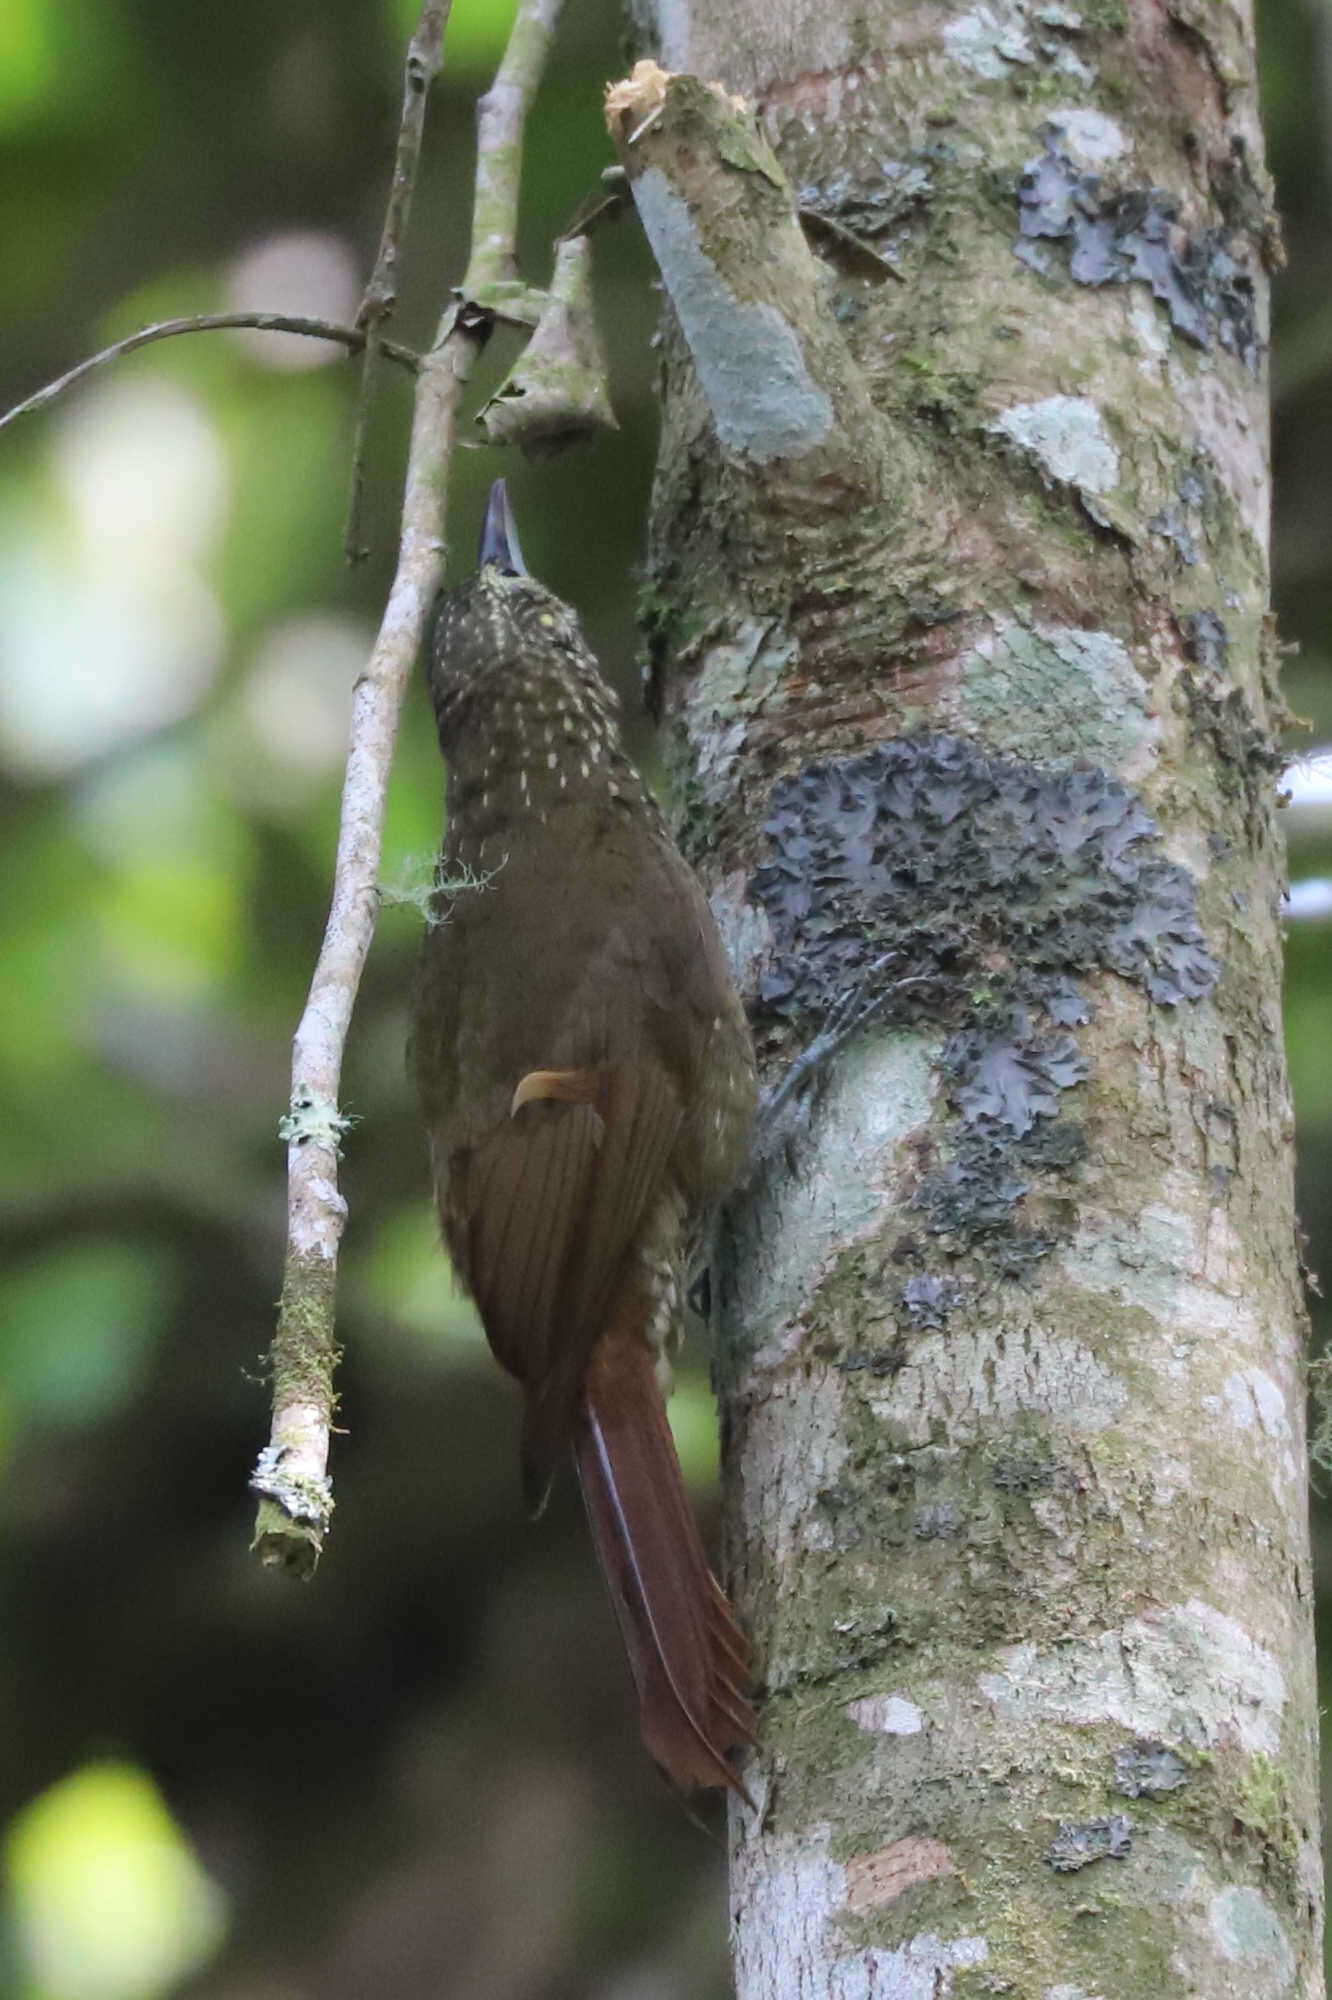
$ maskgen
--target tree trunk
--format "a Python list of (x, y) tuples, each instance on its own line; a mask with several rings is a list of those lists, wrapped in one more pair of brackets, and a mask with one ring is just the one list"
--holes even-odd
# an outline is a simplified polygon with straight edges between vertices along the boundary
[(639, 0), (639, 26), (663, 66), (748, 95), (786, 176), (718, 96), (681, 90), (626, 106), (618, 137), (665, 281), (664, 422), (645, 607), (686, 846), (711, 874), (771, 1081), (850, 994), (877, 1010), (808, 1092), (731, 1216), (718, 1288), (733, 1584), (758, 1653), (763, 1740), (731, 1824), (738, 1996), (1010, 1994), (1057, 2000), (1322, 1994), (1315, 1717), (1303, 1427), (1302, 1308), (1279, 1007), (1281, 848), (1272, 826), (1279, 704), (1267, 607), (1266, 278), (1277, 244), (1262, 156), (1248, 10), (1193, 0), (988, 1), (965, 12), (821, 0)]

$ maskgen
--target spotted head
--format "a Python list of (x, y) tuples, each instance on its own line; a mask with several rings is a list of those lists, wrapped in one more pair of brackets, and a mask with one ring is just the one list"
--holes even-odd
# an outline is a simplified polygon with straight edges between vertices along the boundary
[(477, 569), (471, 577), (440, 596), (434, 612), (427, 657), (427, 672), (442, 748), (450, 755), (461, 732), (485, 727), (497, 701), (520, 695), (523, 681), (548, 682), (573, 674), (582, 685), (597, 670), (574, 611), (526, 572), (505, 482), (499, 479), (491, 489), (483, 519)]

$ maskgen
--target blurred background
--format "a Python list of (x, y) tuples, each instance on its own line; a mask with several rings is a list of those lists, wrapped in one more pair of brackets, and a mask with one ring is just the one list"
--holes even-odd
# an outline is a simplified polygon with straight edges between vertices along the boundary
[[(338, 1516), (326, 1561), (304, 1589), (261, 1572), (248, 1555), (247, 1473), (267, 1428), (262, 1366), (281, 1266), (287, 1052), (323, 924), (349, 698), (391, 573), (410, 384), (386, 370), (368, 464), (365, 563), (349, 571), (340, 553), (356, 369), (329, 349), (278, 337), (209, 334), (152, 347), (0, 437), (0, 1969), (0, 2000), (352, 2000), (358, 1995), (703, 2000), (726, 1994), (724, 1859), (716, 1828), (691, 1823), (642, 1757), (620, 1648), (567, 1486), (535, 1528), (518, 1501), (514, 1401), (442, 1271), (402, 1052), (419, 920), (407, 904), (384, 910), (349, 1052), (343, 1100), (360, 1121), (347, 1150)], [(415, 0), (242, 0), (199, 10), (172, 0), (5, 0), (0, 10), (0, 409), (96, 348), (158, 317), (250, 306), (350, 320), (378, 238)], [(1276, 290), (1276, 587), (1292, 708), (1312, 725), (1293, 739), (1288, 1013), (1309, 1263), (1332, 1272), (1332, 759), (1332, 414), (1332, 11), (1327, 0), (1262, 0), (1260, 19), (1269, 143), (1292, 259)], [(457, 463), (452, 520), (465, 554), (488, 480), (509, 473), (530, 566), (583, 610), (591, 638), (636, 709), (633, 610), (653, 447), (650, 265), (628, 226), (595, 239), (621, 432), (594, 455), (538, 470), (470, 450)], [(463, 263), (474, 100), (501, 48), (513, 0), (457, 0), (405, 265), (398, 337), (421, 344)], [(575, 0), (529, 136), (524, 275), (545, 281), (550, 242), (606, 164), (599, 88), (625, 64), (614, 0)], [(385, 882), (420, 882), (440, 833), (441, 771), (421, 687), (413, 691), (390, 802)], [(716, 1470), (705, 1373), (695, 1360), (672, 1409), (689, 1475), (706, 1508)], [(479, 400), (514, 358), (498, 336), (475, 382)], [(1332, 1513), (1318, 1503), (1319, 1575), (1331, 1582)]]

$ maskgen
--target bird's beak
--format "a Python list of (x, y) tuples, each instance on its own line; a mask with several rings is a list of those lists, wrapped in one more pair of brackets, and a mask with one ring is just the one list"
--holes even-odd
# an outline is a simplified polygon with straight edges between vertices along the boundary
[(478, 569), (492, 564), (504, 574), (524, 576), (528, 574), (523, 558), (505, 480), (500, 478), (492, 485), (485, 509), (478, 555)]

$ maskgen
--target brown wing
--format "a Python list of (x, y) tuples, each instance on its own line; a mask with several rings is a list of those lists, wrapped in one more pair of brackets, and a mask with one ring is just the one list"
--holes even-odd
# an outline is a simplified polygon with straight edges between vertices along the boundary
[(650, 1065), (586, 1071), (586, 1102), (569, 1101), (569, 1072), (559, 1072), (561, 1095), (527, 1100), (451, 1167), (443, 1204), (450, 1246), (461, 1275), (476, 1301), (492, 1350), (528, 1392), (523, 1445), (523, 1480), (530, 1501), (539, 1506), (558, 1457), (572, 1435), (587, 1360), (606, 1323), (627, 1257), (664, 1180), (681, 1118), (679, 1094), (669, 1076)]

